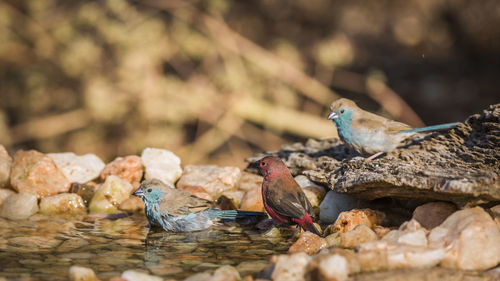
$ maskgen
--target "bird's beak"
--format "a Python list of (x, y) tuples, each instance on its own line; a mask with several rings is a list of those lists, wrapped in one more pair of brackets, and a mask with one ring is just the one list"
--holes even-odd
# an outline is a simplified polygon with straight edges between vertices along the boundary
[(143, 197), (144, 195), (144, 193), (142, 187), (139, 187), (134, 193), (133, 191), (133, 195), (140, 197)]
[(329, 114), (327, 119), (330, 120), (332, 120), (338, 118), (338, 114), (336, 112), (332, 111), (331, 110), (330, 114)]

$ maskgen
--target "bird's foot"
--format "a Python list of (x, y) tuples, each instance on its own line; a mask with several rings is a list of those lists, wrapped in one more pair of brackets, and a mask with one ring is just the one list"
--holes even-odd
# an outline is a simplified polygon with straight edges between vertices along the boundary
[(385, 153), (386, 152), (380, 152), (373, 154), (373, 155), (365, 159), (365, 161), (369, 161), (373, 160), (379, 156)]

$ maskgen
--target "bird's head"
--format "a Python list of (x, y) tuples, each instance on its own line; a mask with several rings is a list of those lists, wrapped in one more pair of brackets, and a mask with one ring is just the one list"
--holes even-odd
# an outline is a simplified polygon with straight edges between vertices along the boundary
[(328, 119), (333, 121), (337, 126), (337, 127), (341, 124), (349, 123), (352, 118), (353, 113), (358, 109), (357, 105), (351, 100), (345, 98), (341, 98), (333, 102), (330, 107), (330, 114), (328, 115)]
[(160, 201), (164, 194), (165, 187), (166, 188), (170, 188), (165, 185), (161, 180), (155, 179), (150, 179), (142, 182), (140, 186), (133, 194), (134, 195), (140, 197), (144, 201), (150, 203), (154, 203)]
[(290, 173), (289, 172), (287, 167), (279, 157), (275, 156), (267, 156), (257, 161), (257, 163), (260, 173), (265, 177), (269, 175), (271, 175), (280, 174), (286, 172)]

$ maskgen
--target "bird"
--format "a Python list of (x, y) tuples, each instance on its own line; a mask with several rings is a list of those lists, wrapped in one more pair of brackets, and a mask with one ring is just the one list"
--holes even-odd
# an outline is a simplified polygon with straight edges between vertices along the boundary
[(267, 217), (266, 213), (262, 212), (258, 212), (234, 210), (221, 210), (216, 207), (214, 203), (208, 200), (197, 197), (189, 193), (170, 186), (158, 179), (153, 178), (143, 181), (140, 186), (133, 194), (141, 198), (145, 205), (145, 214), (150, 225), (157, 225), (162, 227), (165, 231), (180, 232), (200, 231), (206, 229), (222, 220), (228, 220), (245, 219), (251, 217)]
[(373, 154), (368, 160), (373, 159), (382, 154), (393, 151), (400, 145), (402, 141), (412, 136), (417, 133), (449, 129), (456, 127), (459, 123), (457, 122), (437, 125), (420, 128), (413, 128), (406, 124), (392, 120), (383, 117), (366, 111), (358, 107), (354, 101), (344, 98), (333, 101), (330, 107), (330, 112), (328, 116), (328, 120), (332, 120), (337, 129), (338, 134), (341, 140), (358, 152), (362, 154)]
[(323, 238), (320, 232), (313, 223), (315, 216), (313, 209), (302, 189), (292, 176), (286, 165), (282, 162), (280, 158), (276, 156), (267, 156), (255, 162), (260, 172), (264, 177), (261, 189), (264, 207), (267, 212), (276, 224), (288, 226), (297, 224), (306, 231), (309, 231)]

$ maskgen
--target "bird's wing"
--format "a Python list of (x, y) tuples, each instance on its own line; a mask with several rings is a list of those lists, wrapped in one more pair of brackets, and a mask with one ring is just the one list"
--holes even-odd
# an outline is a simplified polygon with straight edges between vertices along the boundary
[(390, 134), (393, 134), (404, 130), (408, 130), (412, 128), (409, 125), (399, 122), (391, 120), (387, 120), (386, 125), (385, 123), (386, 132)]
[(384, 127), (386, 133), (390, 134), (405, 130), (412, 129), (409, 125), (399, 122), (368, 112), (363, 111), (358, 117), (354, 119), (352, 125), (355, 129), (356, 127), (361, 128), (367, 128), (372, 130), (376, 130)]
[(279, 178), (270, 182), (266, 190), (266, 202), (274, 211), (280, 215), (295, 218), (302, 218), (306, 212), (309, 213), (307, 209), (312, 209), (302, 190), (294, 180), (284, 179)]
[(175, 216), (184, 215), (201, 211), (214, 206), (212, 202), (195, 196), (187, 192), (177, 189), (173, 189), (165, 195), (160, 205), (160, 210), (164, 211), (171, 215)]

